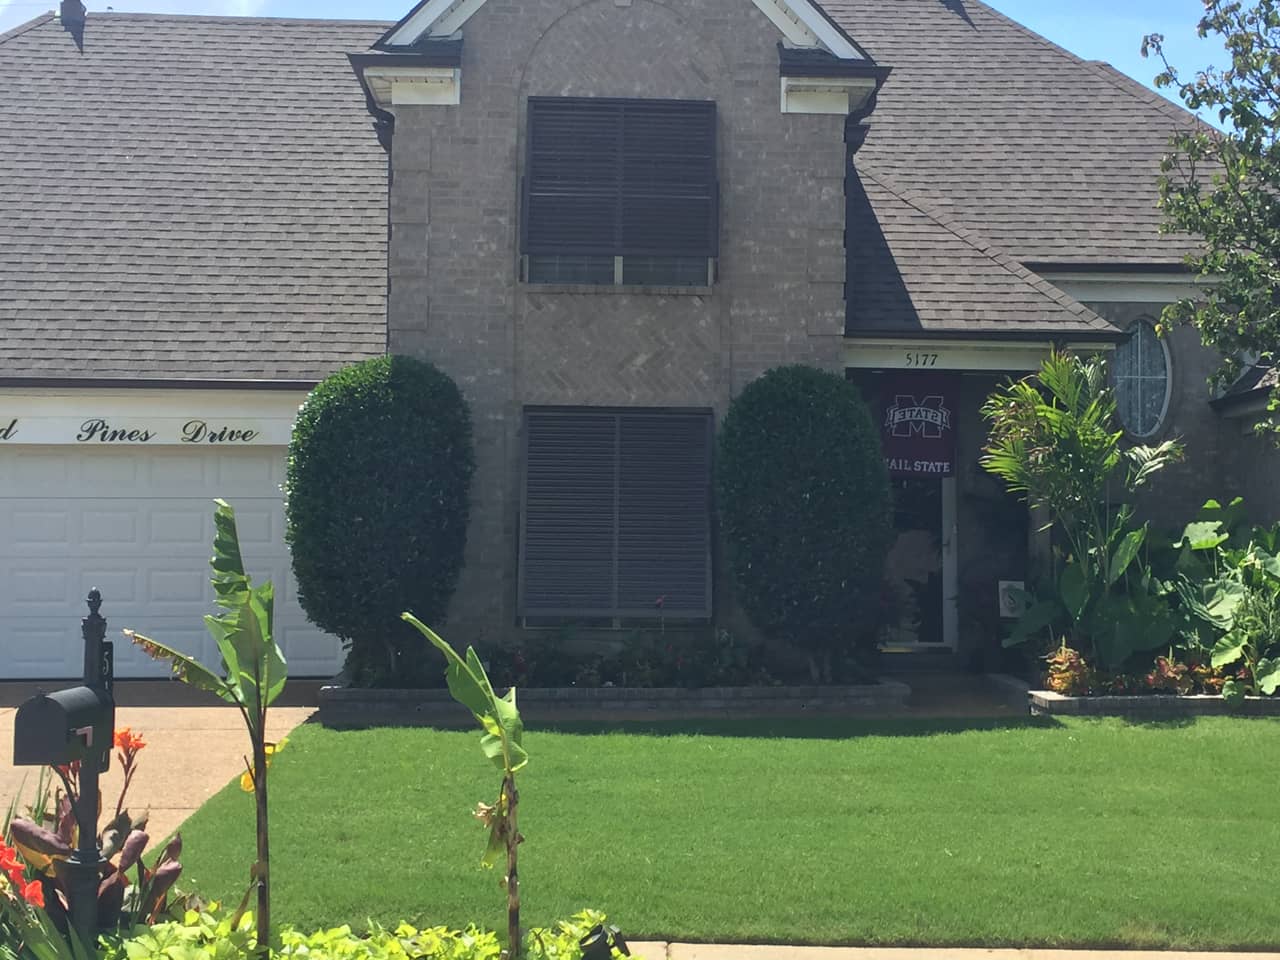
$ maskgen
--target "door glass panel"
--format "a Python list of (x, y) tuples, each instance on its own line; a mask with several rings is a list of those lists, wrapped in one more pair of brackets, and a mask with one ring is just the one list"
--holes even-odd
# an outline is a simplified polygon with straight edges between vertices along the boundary
[(942, 485), (940, 479), (896, 479), (892, 481), (895, 505), (894, 520), (895, 537), (886, 562), (886, 599), (891, 604), (887, 642), (890, 647), (943, 645), (945, 639), (943, 621)]

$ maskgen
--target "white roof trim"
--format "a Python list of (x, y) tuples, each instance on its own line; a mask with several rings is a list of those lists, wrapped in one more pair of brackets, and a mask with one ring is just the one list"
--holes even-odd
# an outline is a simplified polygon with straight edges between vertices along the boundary
[[(460, 4), (460, 0), (430, 0), (424, 4), (387, 38), (386, 44), (390, 46), (409, 46), (424, 36), (430, 35), (435, 24), (450, 13)], [(477, 9), (484, 1), (476, 4)]]
[(1156, 273), (1091, 271), (1085, 270), (1068, 272), (1047, 270), (1038, 272), (1040, 276), (1076, 300), (1092, 302), (1129, 302), (1164, 304), (1185, 298), (1201, 296), (1206, 285), (1212, 285), (1212, 280), (1206, 280), (1194, 275), (1162, 274)]
[(792, 44), (799, 47), (823, 47), (840, 59), (865, 60), (864, 55), (852, 44), (807, 0), (751, 0), (772, 21)]
[[(806, 48), (823, 47), (840, 59), (861, 61), (867, 58), (808, 0), (751, 0), (775, 24), (789, 42), (796, 46)], [(446, 37), (454, 35), (484, 4), (486, 0), (428, 0), (387, 37), (385, 45), (391, 47), (410, 46), (424, 37)]]

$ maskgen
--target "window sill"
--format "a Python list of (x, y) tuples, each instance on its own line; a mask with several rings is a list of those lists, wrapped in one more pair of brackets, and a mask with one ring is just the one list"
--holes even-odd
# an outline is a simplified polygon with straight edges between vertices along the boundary
[(714, 286), (677, 286), (643, 285), (537, 283), (525, 282), (521, 284), (531, 293), (562, 295), (650, 295), (673, 296), (709, 296), (714, 294)]

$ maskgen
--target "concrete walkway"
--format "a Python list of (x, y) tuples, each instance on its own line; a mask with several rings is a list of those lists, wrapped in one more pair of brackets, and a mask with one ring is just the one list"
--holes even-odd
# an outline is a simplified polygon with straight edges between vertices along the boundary
[(633, 954), (643, 960), (1280, 960), (1280, 953), (1255, 953), (1189, 952), (1034, 949), (930, 948), (748, 946), (645, 942), (629, 943)]
[[(133, 813), (150, 812), (148, 831), (154, 844), (172, 832), (205, 801), (243, 771), (249, 741), (239, 711), (212, 697), (171, 682), (117, 683), (116, 729), (128, 727), (148, 744), (141, 752), (125, 806)], [(12, 766), (13, 723), (17, 704), (36, 691), (36, 684), (0, 684), (0, 804), (5, 811), (14, 797), (21, 803), (30, 802), (40, 769)], [(275, 705), (269, 711), (268, 738), (280, 740), (315, 711), (312, 705)], [(103, 819), (114, 811), (123, 777), (113, 750), (111, 769), (102, 779)], [(305, 689), (281, 700), (288, 704), (311, 699)], [(40, 684), (47, 689), (59, 689), (64, 683)]]

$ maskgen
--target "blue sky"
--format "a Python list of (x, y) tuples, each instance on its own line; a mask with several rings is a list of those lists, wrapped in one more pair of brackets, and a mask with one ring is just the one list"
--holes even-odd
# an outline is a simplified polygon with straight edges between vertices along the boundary
[[(1153, 32), (1165, 33), (1171, 59), (1187, 76), (1207, 64), (1224, 59), (1220, 49), (1195, 37), (1195, 28), (1204, 7), (1200, 0), (989, 0), (989, 4), (1083, 58), (1108, 61), (1119, 69), (1149, 86), (1158, 69), (1154, 62), (1140, 58), (1139, 49), (1143, 35)], [(396, 20), (408, 10), (414, 0), (171, 0), (84, 0), (91, 11), (107, 9), (156, 12), (351, 18)], [(0, 0), (0, 32), (56, 6), (56, 0)]]

